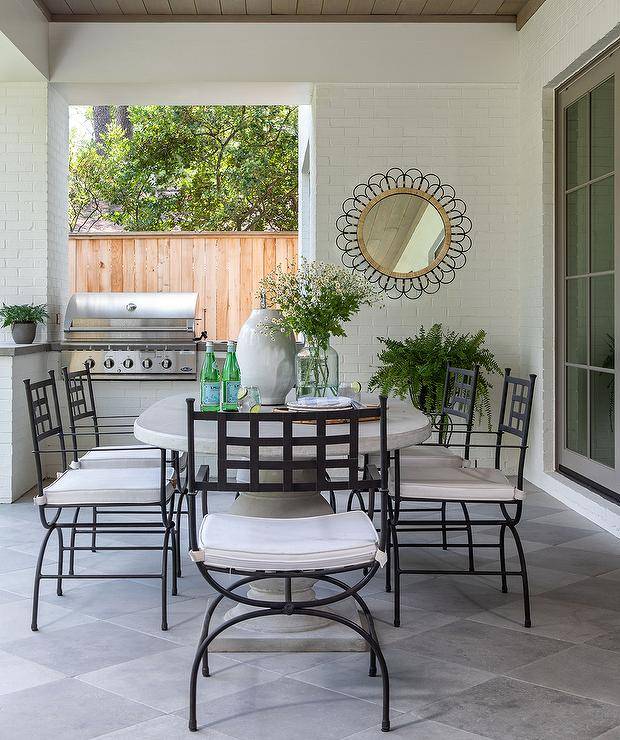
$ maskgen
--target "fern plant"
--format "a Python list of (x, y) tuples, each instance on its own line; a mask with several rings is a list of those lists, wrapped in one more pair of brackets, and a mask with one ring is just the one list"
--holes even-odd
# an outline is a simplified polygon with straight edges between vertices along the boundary
[(501, 373), (501, 369), (497, 363), (492, 352), (485, 345), (486, 333), (483, 329), (473, 334), (460, 334), (454, 331), (444, 331), (442, 325), (437, 322), (428, 331), (421, 327), (417, 335), (401, 340), (380, 337), (379, 341), (385, 346), (378, 355), (381, 365), (369, 380), (370, 392), (377, 390), (386, 395), (392, 394), (402, 399), (409, 397), (414, 406), (430, 414), (437, 413), (442, 407), (446, 367), (448, 362), (455, 367), (471, 369), (476, 365), (480, 365), (476, 402), (475, 406), (479, 422), (485, 417), (490, 429), (491, 411), (489, 391), (492, 387), (484, 373)]

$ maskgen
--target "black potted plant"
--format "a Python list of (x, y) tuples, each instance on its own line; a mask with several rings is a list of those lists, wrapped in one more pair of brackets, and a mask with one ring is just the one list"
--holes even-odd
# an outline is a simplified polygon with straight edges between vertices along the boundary
[[(490, 349), (484, 346), (486, 332), (481, 330), (473, 334), (462, 334), (452, 331), (444, 332), (441, 324), (434, 324), (427, 332), (422, 326), (417, 335), (402, 340), (378, 338), (386, 347), (377, 355), (381, 365), (369, 381), (369, 391), (379, 390), (385, 394), (394, 394), (402, 399), (409, 397), (413, 405), (429, 414), (436, 413), (442, 406), (446, 367), (448, 362), (455, 367), (471, 369), (476, 365), (488, 373), (502, 373)], [(479, 376), (476, 405), (479, 420), (484, 416), (490, 425), (491, 410), (488, 390), (492, 387), (482, 371)]]
[(0, 310), (0, 317), (3, 321), (2, 326), (6, 327), (10, 325), (13, 339), (16, 344), (31, 344), (34, 340), (36, 333), (36, 325), (44, 322), (48, 315), (45, 304), (17, 305), (9, 305), (3, 304)]

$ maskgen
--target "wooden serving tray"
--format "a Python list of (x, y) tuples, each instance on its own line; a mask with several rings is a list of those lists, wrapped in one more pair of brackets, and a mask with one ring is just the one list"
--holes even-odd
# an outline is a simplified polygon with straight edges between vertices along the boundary
[[(341, 419), (334, 418), (326, 420), (326, 425), (343, 424), (349, 423), (347, 419)], [(278, 413), (294, 413), (298, 410), (292, 410), (287, 407), (274, 407), (271, 412)], [(380, 414), (377, 414), (377, 416), (365, 417), (359, 419), (359, 423), (378, 421), (380, 420)], [(314, 425), (316, 423), (314, 419), (310, 419), (300, 420), (302, 419), (294, 421), (294, 423)], [(375, 408), (371, 406), (365, 408)], [(310, 409), (307, 411), (316, 411)], [(317, 413), (321, 413), (319, 409)], [(378, 405), (376, 409), (379, 409)]]

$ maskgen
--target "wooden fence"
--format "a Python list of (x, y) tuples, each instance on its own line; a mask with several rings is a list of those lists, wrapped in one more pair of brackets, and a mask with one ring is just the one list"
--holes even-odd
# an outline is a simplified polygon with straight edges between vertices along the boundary
[(132, 291), (149, 292), (190, 291), (199, 293), (197, 320), (199, 330), (205, 323), (210, 339), (236, 338), (240, 327), (257, 303), (258, 281), (278, 264), (297, 263), (297, 232), (172, 232), (168, 233), (107, 233), (72, 234), (69, 239), (69, 263), (72, 292)]

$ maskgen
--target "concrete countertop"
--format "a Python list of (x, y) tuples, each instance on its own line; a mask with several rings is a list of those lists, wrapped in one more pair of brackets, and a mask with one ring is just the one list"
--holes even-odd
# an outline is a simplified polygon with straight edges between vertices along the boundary
[(16, 356), (50, 351), (52, 348), (51, 342), (44, 342), (28, 344), (16, 344), (13, 342), (0, 342), (0, 356)]

